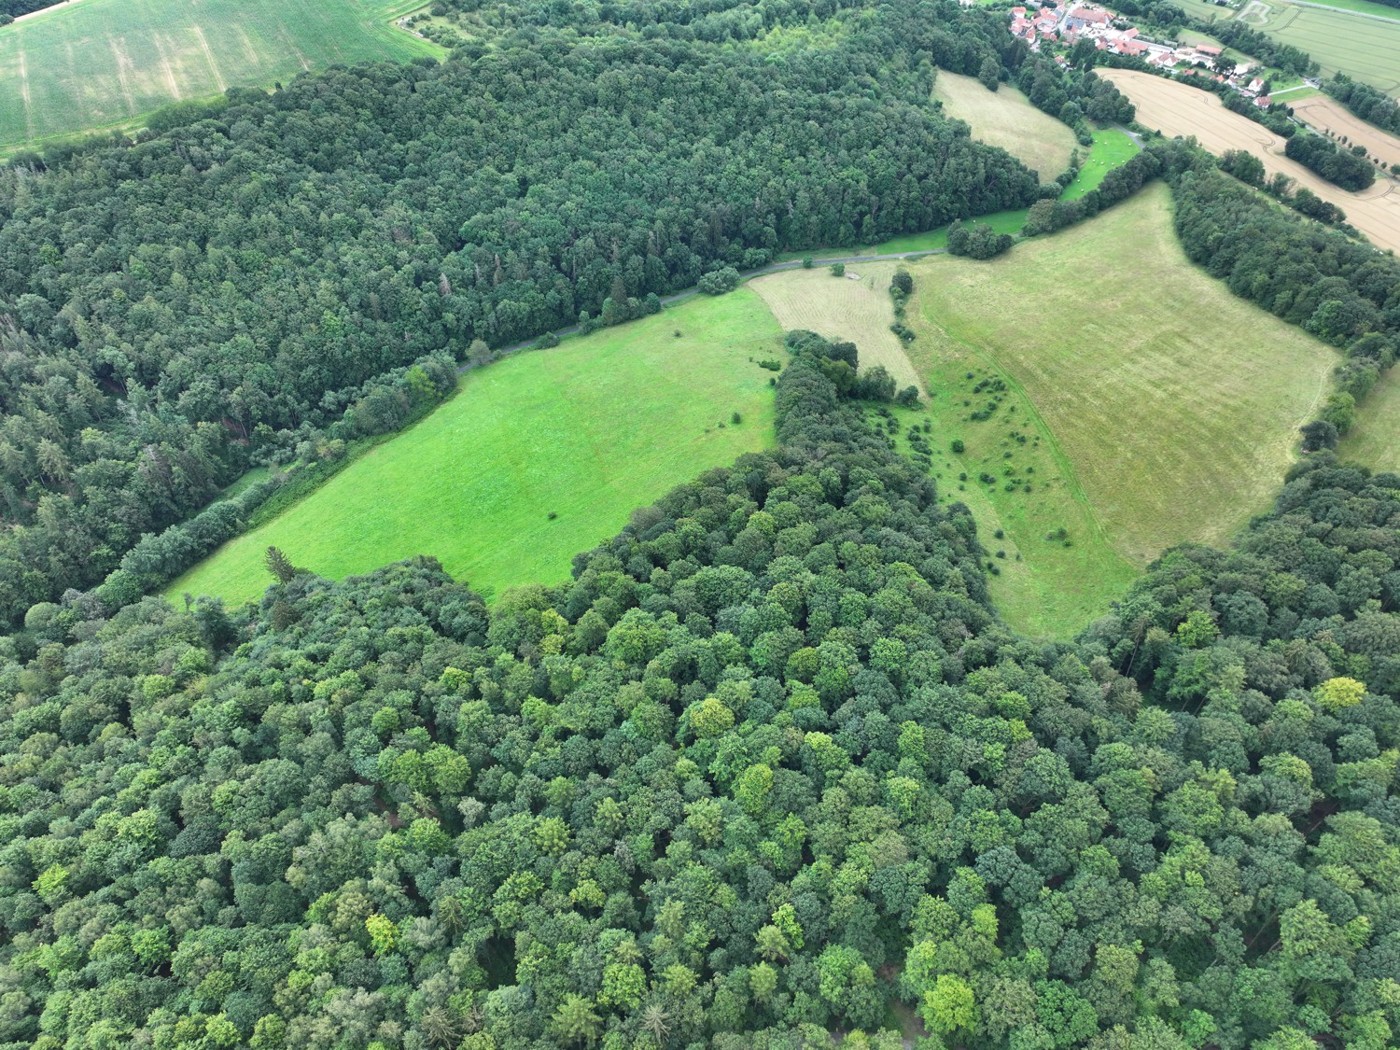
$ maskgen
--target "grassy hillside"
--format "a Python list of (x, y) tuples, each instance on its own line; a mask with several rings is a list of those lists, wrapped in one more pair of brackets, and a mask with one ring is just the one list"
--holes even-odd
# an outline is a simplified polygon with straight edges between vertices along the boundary
[(258, 597), (271, 580), (262, 565), (265, 548), (279, 545), (297, 565), (338, 579), (417, 553), (433, 554), (455, 576), (488, 595), (526, 582), (557, 582), (567, 577), (573, 554), (593, 546), (625, 525), (629, 512), (709, 468), (729, 464), (740, 454), (770, 446), (774, 439), (771, 376), (756, 360), (783, 357), (780, 328), (756, 295), (743, 288), (720, 299), (698, 298), (657, 316), (570, 341), (553, 350), (525, 353), (467, 375), (457, 396), (411, 430), (374, 450), (281, 516), (228, 544), (167, 588), (168, 596), (206, 592), (236, 603)]
[(1339, 455), (1345, 460), (1360, 463), (1377, 471), (1400, 472), (1400, 374), (1393, 370), (1384, 376), (1358, 409), (1356, 422), (1339, 446)]
[(302, 0), (295, 4), (263, 0), (82, 0), (36, 13), (0, 30), (0, 150), (22, 143), (95, 129), (139, 125), (143, 116), (170, 102), (215, 96), (229, 86), (266, 86), (330, 64), (442, 54), (439, 48), (394, 26), (393, 19), (419, 6), (418, 0)]
[[(1080, 627), (1120, 591), (1131, 574), (1169, 546), (1184, 541), (1221, 542), (1268, 504), (1292, 455), (1297, 430), (1326, 388), (1336, 355), (1329, 348), (1230, 294), (1188, 263), (1171, 229), (1169, 191), (1159, 184), (1094, 220), (1049, 239), (1034, 240), (989, 263), (935, 256), (913, 266), (917, 293), (910, 312), (920, 336), (909, 352), (932, 392), (934, 467), (948, 496), (966, 500), (978, 515), (985, 545), (1006, 550), (993, 583), (1008, 622), (1038, 635), (1064, 635)], [(949, 449), (954, 437), (966, 443), (960, 456)]]
[(1066, 125), (1035, 108), (1021, 91), (1004, 83), (996, 92), (989, 91), (977, 78), (940, 70), (935, 81), (934, 98), (942, 103), (946, 114), (964, 121), (971, 127), (975, 138), (1006, 150), (1040, 175), (1042, 183), (1051, 181), (1068, 168), (1071, 154), (1076, 145), (1074, 132)]

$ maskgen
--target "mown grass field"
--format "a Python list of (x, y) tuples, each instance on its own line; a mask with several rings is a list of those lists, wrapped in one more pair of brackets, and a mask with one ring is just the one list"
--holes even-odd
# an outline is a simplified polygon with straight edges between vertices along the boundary
[(960, 75), (940, 70), (935, 81), (933, 98), (942, 103), (945, 114), (968, 123), (978, 140), (1006, 150), (1039, 175), (1042, 182), (1049, 182), (1066, 170), (1076, 143), (1074, 132), (1066, 125), (1035, 108), (1021, 91), (1003, 83), (996, 92), (988, 91), (976, 77)]
[(393, 19), (421, 5), (416, 0), (239, 0), (82, 0), (41, 11), (0, 30), (0, 150), (91, 130), (139, 126), (148, 113), (172, 102), (213, 97), (231, 86), (266, 86), (330, 64), (442, 54), (442, 49), (394, 26)]
[(267, 546), (278, 545), (297, 566), (339, 579), (415, 554), (434, 554), (455, 577), (490, 597), (515, 584), (565, 580), (575, 553), (589, 549), (625, 525), (631, 512), (707, 469), (730, 464), (739, 454), (768, 447), (775, 441), (771, 373), (755, 362), (784, 358), (780, 328), (758, 295), (742, 288), (719, 299), (697, 298), (647, 319), (572, 340), (552, 350), (520, 354), (465, 376), (456, 397), (407, 432), (376, 448), (271, 522), (232, 541), (166, 588), (174, 601), (186, 593), (217, 595), (232, 603), (258, 598), (272, 580), (262, 564)]
[[(984, 546), (1007, 551), (992, 588), (1007, 621), (1032, 634), (1062, 637), (1075, 632), (1119, 594), (1133, 574), (1167, 547), (1185, 541), (1220, 543), (1269, 504), (1294, 453), (1296, 431), (1328, 388), (1335, 351), (1241, 300), (1189, 264), (1171, 229), (1169, 191), (1157, 184), (1093, 220), (1049, 238), (1028, 241), (991, 263), (935, 256), (911, 265), (917, 289), (909, 311), (919, 336), (909, 353), (932, 393), (934, 465), (946, 496), (966, 501), (978, 517)], [(966, 443), (962, 455), (950, 451), (954, 437)]]
[(1392, 368), (1380, 381), (1358, 408), (1356, 422), (1340, 444), (1338, 451), (1343, 460), (1359, 463), (1377, 471), (1400, 472), (1400, 373)]
[(805, 328), (831, 339), (845, 339), (858, 344), (860, 369), (881, 364), (895, 379), (899, 389), (911, 385), (922, 387), (922, 379), (911, 364), (901, 340), (888, 328), (894, 319), (888, 287), (898, 264), (890, 262), (847, 263), (845, 276), (833, 277), (828, 267), (786, 271), (756, 278), (748, 285), (764, 300), (784, 330)]

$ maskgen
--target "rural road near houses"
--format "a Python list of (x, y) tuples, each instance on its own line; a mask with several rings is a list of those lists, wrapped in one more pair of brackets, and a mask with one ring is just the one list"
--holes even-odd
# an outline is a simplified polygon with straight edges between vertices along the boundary
[[(886, 253), (859, 255), (848, 255), (813, 258), (813, 267), (828, 266), (838, 263), (858, 263), (905, 260), (946, 253), (946, 249), (938, 248), (896, 253)], [(772, 273), (801, 268), (803, 264), (800, 260), (786, 260), (741, 273), (743, 281)], [(499, 349), (492, 357), (493, 361), (527, 349), (537, 344), (544, 334)], [(660, 298), (662, 306), (667, 306), (699, 294), (696, 285), (681, 291)], [(576, 324), (552, 332), (561, 339), (578, 333), (580, 326)], [(463, 374), (477, 366), (465, 361), (457, 367), (458, 374)]]

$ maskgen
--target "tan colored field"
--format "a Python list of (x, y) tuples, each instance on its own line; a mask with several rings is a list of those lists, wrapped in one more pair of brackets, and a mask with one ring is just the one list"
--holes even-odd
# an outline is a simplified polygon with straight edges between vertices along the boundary
[(1099, 71), (1129, 97), (1137, 108), (1137, 121), (1168, 136), (1194, 136), (1203, 148), (1219, 154), (1231, 149), (1246, 149), (1261, 159), (1270, 175), (1278, 171), (1343, 209), (1350, 224), (1368, 236), (1376, 246), (1400, 251), (1400, 192), (1391, 179), (1381, 179), (1370, 189), (1357, 193), (1345, 191), (1284, 156), (1284, 140), (1260, 125), (1226, 109), (1216, 95), (1181, 83), (1137, 71), (1108, 69)]
[(1358, 408), (1356, 422), (1339, 446), (1339, 454), (1342, 459), (1362, 464), (1376, 471), (1400, 472), (1400, 370), (1392, 368), (1380, 381)]
[[(1333, 349), (1236, 297), (1189, 263), (1171, 228), (1169, 191), (1158, 183), (1102, 216), (1050, 238), (1031, 240), (989, 264), (939, 255), (912, 266), (921, 320), (980, 352), (1023, 392), (1063, 453), (1114, 549), (1139, 566), (1183, 540), (1220, 543), (1270, 503), (1293, 456), (1298, 427), (1317, 407), (1338, 357)], [(920, 338), (911, 351), (918, 360), (937, 340)]]
[(784, 329), (807, 329), (828, 338), (849, 340), (857, 344), (861, 369), (878, 364), (883, 366), (895, 379), (900, 389), (913, 384), (923, 390), (923, 384), (899, 338), (888, 329), (895, 318), (888, 288), (897, 265), (893, 262), (848, 264), (845, 277), (835, 278), (826, 267), (807, 270), (790, 270), (757, 278), (747, 285), (763, 298)]
[(1317, 95), (1292, 104), (1295, 115), (1317, 129), (1331, 132), (1338, 138), (1346, 137), (1351, 145), (1363, 145), (1371, 155), (1380, 159), (1387, 165), (1400, 163), (1400, 139), (1379, 129), (1356, 116), (1341, 103), (1326, 95)]
[(968, 123), (977, 139), (1007, 151), (1039, 174), (1042, 182), (1050, 182), (1068, 168), (1071, 154), (1076, 145), (1074, 134), (1068, 126), (1035, 108), (1021, 91), (1003, 83), (997, 92), (988, 91), (975, 77), (954, 74), (940, 70), (935, 81), (934, 98), (942, 103), (947, 114)]

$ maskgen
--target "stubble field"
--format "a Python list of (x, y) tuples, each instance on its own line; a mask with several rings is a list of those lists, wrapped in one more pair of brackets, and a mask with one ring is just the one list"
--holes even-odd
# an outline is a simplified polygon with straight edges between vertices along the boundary
[(1338, 139), (1346, 138), (1348, 145), (1363, 145), (1371, 155), (1380, 159), (1387, 165), (1400, 163), (1400, 137), (1388, 133), (1354, 115), (1341, 103), (1327, 95), (1316, 95), (1290, 104), (1296, 116), (1319, 130), (1330, 131)]
[(1218, 155), (1230, 149), (1248, 150), (1260, 159), (1269, 173), (1280, 172), (1344, 210), (1348, 221), (1382, 249), (1400, 250), (1400, 192), (1392, 180), (1380, 179), (1370, 189), (1357, 193), (1345, 191), (1283, 155), (1285, 141), (1261, 125), (1226, 109), (1216, 95), (1181, 83), (1132, 70), (1102, 70), (1101, 74), (1116, 84), (1136, 105), (1138, 122), (1169, 137), (1194, 135), (1202, 147)]

